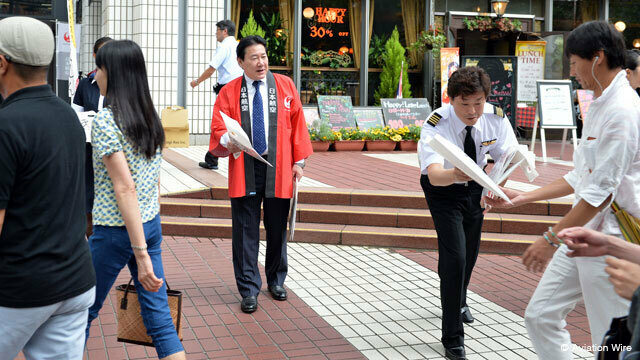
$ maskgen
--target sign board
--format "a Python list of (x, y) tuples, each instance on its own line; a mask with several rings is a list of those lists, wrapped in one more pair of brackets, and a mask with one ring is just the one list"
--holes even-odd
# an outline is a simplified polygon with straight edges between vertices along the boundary
[(581, 117), (582, 121), (586, 121), (589, 108), (594, 99), (594, 95), (593, 91), (589, 90), (580, 89), (576, 91), (576, 95), (578, 100)]
[(453, 73), (459, 68), (460, 64), (459, 51), (459, 47), (453, 48), (441, 48), (440, 50), (441, 94), (442, 104), (448, 104), (450, 101), (447, 91), (448, 80)]
[(462, 66), (478, 66), (484, 69), (490, 77), (491, 81), (491, 93), (488, 97), (487, 102), (500, 107), (508, 118), (515, 129), (516, 104), (517, 70), (517, 56), (462, 56)]
[(432, 110), (426, 98), (407, 98), (403, 99), (381, 99), (381, 103), (384, 116), (385, 124), (395, 129), (410, 125), (422, 126), (423, 122), (427, 119)]
[(356, 123), (357, 127), (362, 130), (370, 129), (376, 127), (384, 127), (384, 120), (383, 116), (382, 109), (378, 107), (354, 107), (353, 110)]
[(517, 41), (515, 54), (518, 58), (517, 75), (517, 101), (533, 103), (537, 102), (537, 92), (536, 81), (540, 79), (544, 79), (544, 65), (545, 57), (546, 41)]
[(537, 80), (538, 104), (538, 112), (540, 120), (540, 128), (576, 128), (575, 113), (575, 109), (573, 105), (572, 94), (572, 88), (571, 81), (567, 80)]
[(318, 108), (315, 106), (311, 107), (307, 107), (303, 106), (303, 110), (307, 126), (314, 124), (314, 121), (321, 119), (318, 112)]
[(337, 130), (341, 128), (355, 128), (356, 126), (352, 105), (351, 98), (350, 96), (330, 96), (318, 95), (318, 103), (319, 115), (323, 121), (328, 121), (331, 125), (333, 130)]
[[(68, 23), (61, 22), (57, 22), (56, 55), (56, 79), (67, 81), (69, 80), (69, 71), (70, 65), (69, 61), (70, 49), (70, 42), (69, 27)], [(75, 33), (76, 39), (81, 39), (81, 32), (82, 24), (75, 24)], [(80, 46), (77, 46), (77, 52), (79, 58), (80, 56)]]

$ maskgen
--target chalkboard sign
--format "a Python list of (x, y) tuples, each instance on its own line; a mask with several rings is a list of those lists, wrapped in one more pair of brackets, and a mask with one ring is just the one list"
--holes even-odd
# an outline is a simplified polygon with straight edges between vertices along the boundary
[(378, 107), (354, 107), (353, 110), (356, 123), (357, 127), (362, 130), (370, 129), (376, 127), (384, 127), (384, 121), (382, 111), (382, 109)]
[(312, 125), (314, 121), (319, 120), (320, 118), (317, 107), (315, 106), (310, 107), (304, 106), (303, 107), (303, 111), (307, 125)]
[(395, 129), (410, 125), (422, 126), (423, 123), (427, 118), (431, 112), (431, 108), (426, 98), (409, 98), (407, 99), (381, 99), (382, 106), (385, 122), (385, 124)]
[(515, 129), (516, 106), (517, 62), (517, 56), (461, 56), (462, 66), (477, 66), (482, 68), (489, 74), (491, 81), (491, 92), (487, 100), (491, 104), (501, 107)]
[(355, 128), (356, 126), (352, 105), (351, 98), (350, 96), (318, 96), (318, 107), (320, 116), (322, 120), (327, 121), (331, 124), (333, 130), (338, 130), (341, 128)]

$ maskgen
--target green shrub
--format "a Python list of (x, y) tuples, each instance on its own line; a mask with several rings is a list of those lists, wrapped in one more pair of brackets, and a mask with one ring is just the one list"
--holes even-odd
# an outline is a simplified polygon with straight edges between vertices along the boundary
[(403, 75), (402, 94), (403, 98), (411, 98), (410, 86), (408, 78), (408, 64), (406, 60), (404, 47), (400, 43), (399, 38), (399, 34), (396, 26), (391, 36), (385, 45), (384, 64), (382, 72), (380, 76), (380, 85), (374, 94), (375, 104), (380, 105), (380, 98), (396, 98), (400, 72), (401, 70)]

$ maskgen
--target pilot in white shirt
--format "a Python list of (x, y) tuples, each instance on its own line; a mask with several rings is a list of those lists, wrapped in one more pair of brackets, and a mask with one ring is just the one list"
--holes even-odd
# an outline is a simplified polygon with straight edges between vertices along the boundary
[(470, 323), (474, 321), (466, 302), (466, 294), (470, 277), (478, 255), (483, 217), (483, 210), (480, 204), (482, 187), (448, 162), (426, 143), (426, 139), (438, 134), (459, 147), (483, 169), (486, 164), (485, 156), (488, 152), (494, 159), (499, 159), (506, 150), (518, 144), (508, 118), (504, 116), (502, 109), (486, 103), (486, 99), (490, 92), (490, 78), (483, 69), (476, 67), (464, 67), (452, 74), (448, 84), (448, 92), (452, 103), (434, 111), (423, 125), (418, 150), (421, 168), (421, 183), (438, 236), (440, 290), (442, 309), (442, 341), (447, 359), (465, 359), (463, 322)]

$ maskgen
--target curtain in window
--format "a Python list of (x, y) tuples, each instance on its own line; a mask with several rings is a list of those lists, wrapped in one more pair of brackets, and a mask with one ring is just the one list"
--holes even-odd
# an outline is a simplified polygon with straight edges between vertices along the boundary
[(241, 0), (232, 0), (231, 3), (231, 19), (229, 20), (233, 21), (236, 27), (236, 33), (235, 38), (238, 39), (240, 38), (240, 32), (241, 26), (240, 22)]
[(279, 0), (280, 15), (281, 19), (283, 28), (287, 30), (287, 66), (292, 66), (292, 62), (293, 58), (289, 55), (293, 55), (293, 47), (294, 43), (293, 39), (294, 33), (294, 5), (293, 0)]
[[(362, 5), (361, 0), (349, 0), (350, 31), (353, 53), (354, 64), (356, 68), (360, 68), (360, 57), (361, 29), (362, 15), (361, 11)], [(368, 40), (370, 41), (372, 31), (374, 15), (374, 0), (370, 0), (369, 9), (370, 9), (369, 18)]]
[[(416, 41), (420, 32), (425, 29), (425, 0), (401, 0), (402, 13), (405, 35), (406, 45), (407, 47)], [(410, 51), (408, 50), (407, 58), (410, 64), (417, 66), (418, 70), (422, 68), (423, 59), (423, 55), (414, 50)]]

